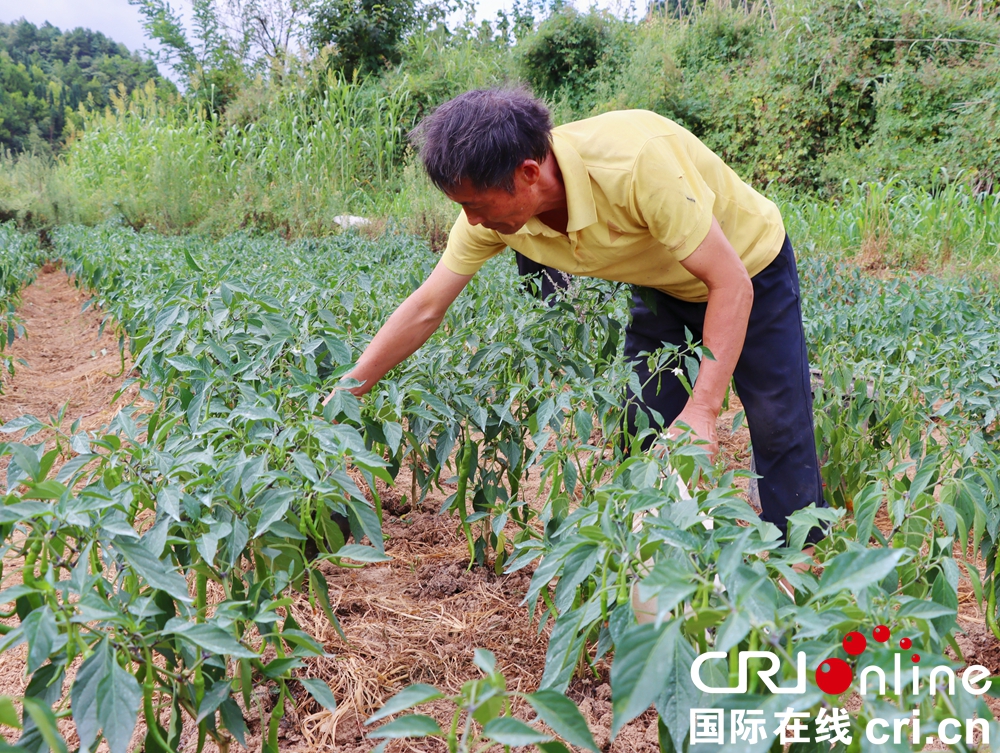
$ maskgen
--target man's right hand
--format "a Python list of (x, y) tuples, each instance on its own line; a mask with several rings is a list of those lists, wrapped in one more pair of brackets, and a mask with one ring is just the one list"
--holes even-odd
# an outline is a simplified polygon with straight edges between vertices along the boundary
[(327, 405), (334, 396), (337, 391), (346, 388), (336, 386), (328, 395), (322, 402), (323, 408)]
[(336, 386), (322, 403), (325, 407), (338, 389), (347, 389), (357, 397), (364, 395), (389, 371), (417, 350), (439, 326), (448, 308), (471, 279), (473, 275), (458, 275), (439, 263), (425, 282), (401, 304), (380, 329), (360, 357), (349, 376), (362, 384), (352, 388)]

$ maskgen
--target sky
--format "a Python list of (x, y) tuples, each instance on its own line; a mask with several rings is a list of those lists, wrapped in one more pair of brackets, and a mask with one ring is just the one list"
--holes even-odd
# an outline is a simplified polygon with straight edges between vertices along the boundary
[[(124, 44), (131, 50), (142, 50), (147, 47), (155, 47), (145, 36), (138, 10), (125, 0), (0, 0), (0, 21), (10, 22), (23, 17), (38, 26), (47, 21), (63, 30), (75, 28), (79, 26), (99, 31), (116, 41)], [(514, 0), (477, 0), (477, 20), (485, 19), (494, 20), (498, 9), (510, 9)], [(185, 0), (172, 0), (171, 5), (188, 15), (191, 6)], [(595, 6), (614, 8), (620, 0), (596, 0)], [(585, 9), (591, 5), (591, 0), (573, 0), (577, 7)]]

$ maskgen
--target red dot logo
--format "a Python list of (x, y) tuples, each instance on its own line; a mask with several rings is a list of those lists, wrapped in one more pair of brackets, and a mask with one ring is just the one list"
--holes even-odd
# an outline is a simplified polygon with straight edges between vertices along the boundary
[(842, 645), (846, 653), (852, 656), (857, 656), (864, 652), (867, 646), (867, 641), (865, 637), (861, 632), (853, 631), (843, 637)]
[(905, 650), (909, 650), (912, 645), (912, 639), (906, 638), (901, 639), (899, 644), (901, 649)]
[(920, 657), (919, 654), (913, 654), (911, 657), (911, 661), (914, 663), (918, 663), (920, 661)]
[(884, 643), (888, 641), (890, 637), (890, 632), (888, 627), (884, 625), (878, 625), (873, 631), (873, 637), (877, 642)]
[(815, 681), (818, 687), (825, 693), (832, 695), (839, 695), (848, 689), (853, 679), (853, 674), (849, 665), (843, 660), (836, 658), (830, 658), (825, 660), (820, 664), (815, 673)]

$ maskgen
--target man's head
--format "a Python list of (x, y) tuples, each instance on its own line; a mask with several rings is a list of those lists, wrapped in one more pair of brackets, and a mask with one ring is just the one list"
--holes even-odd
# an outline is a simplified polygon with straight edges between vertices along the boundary
[(546, 107), (522, 88), (479, 90), (467, 92), (443, 104), (421, 123), (416, 134), (420, 147), (420, 155), (430, 179), (452, 199), (462, 205), (470, 222), (506, 233), (516, 232), (537, 210), (539, 203), (533, 192), (542, 176), (541, 167), (550, 154), (551, 117)]

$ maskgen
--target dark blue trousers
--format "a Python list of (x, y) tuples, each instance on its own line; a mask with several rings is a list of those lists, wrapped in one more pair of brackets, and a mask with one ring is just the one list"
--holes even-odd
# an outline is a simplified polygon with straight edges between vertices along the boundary
[(571, 278), (569, 274), (541, 264), (515, 251), (518, 272), (527, 282), (526, 289), (540, 298), (546, 299), (558, 289), (563, 289), (567, 287)]
[[(744, 408), (753, 446), (763, 519), (776, 525), (785, 534), (788, 515), (812, 503), (825, 508), (813, 427), (811, 385), (801, 312), (799, 281), (792, 247), (787, 236), (780, 252), (770, 265), (753, 277), (754, 299), (743, 350), (734, 372), (735, 388)], [(669, 369), (651, 380), (645, 353), (652, 353), (665, 343), (684, 347), (686, 327), (695, 342), (702, 341), (706, 303), (687, 302), (649, 288), (634, 293), (631, 321), (626, 330), (625, 356), (632, 360), (644, 392), (638, 402), (630, 388), (627, 393), (629, 430), (634, 433), (636, 410), (645, 409), (652, 426), (656, 425), (648, 408), (659, 413), (667, 426), (679, 415), (689, 398), (681, 381)], [(551, 275), (542, 274), (541, 295), (546, 295), (565, 285), (566, 276), (517, 254), (520, 274), (539, 274), (549, 270)], [(812, 544), (824, 537), (822, 531), (813, 528), (806, 541)]]
[[(763, 519), (774, 524), (785, 534), (787, 516), (811, 503), (825, 507), (813, 426), (810, 375), (801, 312), (799, 281), (792, 247), (787, 236), (780, 252), (771, 264), (752, 278), (754, 297), (744, 347), (734, 372), (735, 388), (744, 408), (754, 452)], [(668, 426), (684, 408), (689, 396), (680, 380), (669, 370), (651, 380), (647, 360), (637, 354), (656, 350), (664, 343), (684, 346), (686, 327), (695, 342), (702, 340), (706, 303), (685, 302), (653, 289), (645, 289), (642, 296), (633, 294), (632, 320), (626, 330), (625, 356), (632, 360), (643, 389), (640, 406), (656, 409)], [(823, 538), (823, 532), (814, 528), (806, 541), (811, 544)], [(630, 429), (634, 431), (635, 405), (633, 400), (629, 417)]]

